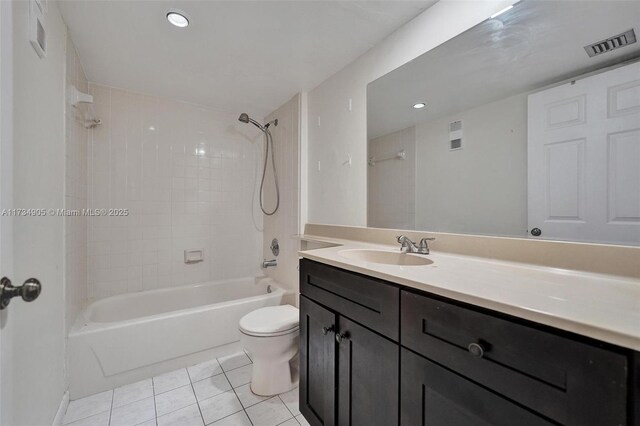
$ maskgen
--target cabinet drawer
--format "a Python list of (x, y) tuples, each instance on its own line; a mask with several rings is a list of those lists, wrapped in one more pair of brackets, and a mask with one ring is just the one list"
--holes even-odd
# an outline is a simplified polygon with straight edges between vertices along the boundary
[(380, 333), (393, 340), (398, 341), (399, 337), (399, 288), (384, 281), (339, 269), (303, 258), (300, 262), (300, 293), (319, 303), (337, 311), (371, 329)]
[[(531, 409), (560, 424), (590, 425), (626, 424), (627, 357), (623, 354), (587, 344), (496, 315), (480, 310), (472, 309), (438, 298), (402, 291), (401, 302), (401, 344), (426, 357)], [(469, 348), (470, 343), (483, 350), (483, 355), (473, 355)]]
[(401, 349), (401, 426), (429, 425), (438, 426), (462, 425), (469, 426), (551, 426), (555, 424), (545, 419), (446, 369), (405, 349)]

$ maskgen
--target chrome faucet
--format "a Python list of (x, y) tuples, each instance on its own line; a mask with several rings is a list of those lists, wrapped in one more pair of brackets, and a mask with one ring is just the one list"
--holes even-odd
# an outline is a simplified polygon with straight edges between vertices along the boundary
[(402, 245), (401, 246), (400, 251), (406, 253), (415, 253), (419, 250), (415, 243), (409, 238), (403, 235), (399, 235), (401, 236), (397, 236), (397, 242)]
[(429, 253), (428, 241), (432, 241), (436, 238), (422, 238), (417, 246), (410, 238), (403, 235), (397, 236), (397, 241), (401, 246), (400, 250), (404, 253), (412, 253), (428, 255)]

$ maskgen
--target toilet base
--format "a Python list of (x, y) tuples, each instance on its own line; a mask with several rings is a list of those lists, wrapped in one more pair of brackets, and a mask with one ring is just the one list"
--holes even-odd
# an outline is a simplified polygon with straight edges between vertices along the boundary
[(298, 355), (291, 360), (292, 361), (280, 363), (274, 366), (273, 362), (265, 363), (260, 363), (259, 360), (254, 360), (252, 369), (251, 390), (254, 394), (262, 396), (271, 396), (287, 392), (298, 386), (299, 378)]

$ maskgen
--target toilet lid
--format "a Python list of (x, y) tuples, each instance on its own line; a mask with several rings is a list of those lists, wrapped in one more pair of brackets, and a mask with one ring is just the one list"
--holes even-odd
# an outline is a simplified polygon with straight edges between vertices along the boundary
[(299, 310), (291, 305), (281, 305), (261, 308), (253, 311), (246, 315), (240, 320), (239, 325), (240, 330), (246, 334), (255, 335), (263, 335), (284, 334), (289, 331), (293, 331), (299, 327)]

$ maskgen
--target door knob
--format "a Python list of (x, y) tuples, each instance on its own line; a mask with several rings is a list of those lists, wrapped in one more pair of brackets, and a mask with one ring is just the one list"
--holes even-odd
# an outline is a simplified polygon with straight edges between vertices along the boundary
[(0, 281), (0, 310), (6, 308), (9, 304), (12, 298), (20, 295), (25, 302), (30, 302), (36, 299), (39, 295), (41, 291), (41, 283), (35, 278), (30, 278), (25, 281), (22, 286), (13, 286), (10, 279), (4, 276)]

